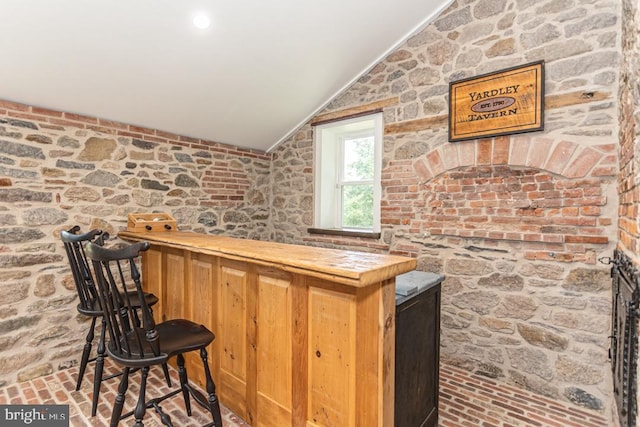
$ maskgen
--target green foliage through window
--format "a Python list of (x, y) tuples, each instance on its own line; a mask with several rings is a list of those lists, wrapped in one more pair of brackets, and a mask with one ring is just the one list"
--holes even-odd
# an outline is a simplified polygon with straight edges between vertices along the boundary
[(344, 140), (344, 158), (342, 196), (342, 227), (351, 228), (371, 228), (373, 224), (373, 208), (374, 198), (372, 181), (374, 174), (374, 137), (370, 137), (348, 139)]
[(343, 227), (350, 228), (371, 228), (373, 224), (373, 185), (353, 185), (343, 187)]

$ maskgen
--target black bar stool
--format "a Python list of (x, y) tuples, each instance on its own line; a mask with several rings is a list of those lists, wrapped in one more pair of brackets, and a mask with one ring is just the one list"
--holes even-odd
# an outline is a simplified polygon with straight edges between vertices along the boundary
[[(159, 405), (164, 400), (182, 392), (187, 413), (191, 417), (190, 397), (210, 412), (213, 420), (212, 426), (222, 427), (220, 407), (215, 390), (215, 385), (210, 372), (206, 347), (214, 341), (214, 334), (204, 326), (185, 319), (173, 319), (156, 324), (144, 297), (139, 271), (136, 264), (141, 252), (149, 248), (149, 242), (141, 242), (119, 249), (108, 249), (91, 242), (86, 245), (86, 256), (92, 260), (98, 292), (109, 334), (107, 353), (118, 364), (124, 367), (123, 375), (118, 390), (111, 418), (110, 427), (116, 427), (121, 419), (134, 415), (136, 427), (143, 427), (143, 419), (147, 408), (154, 408), (160, 415), (163, 425), (172, 426), (170, 416), (163, 412)], [(171, 391), (163, 396), (147, 401), (145, 395), (148, 372), (151, 366), (166, 363), (171, 356), (177, 356), (177, 362), (181, 387)], [(189, 384), (183, 354), (198, 350), (203, 363), (208, 398)], [(141, 380), (138, 400), (135, 410), (122, 415), (130, 371), (137, 368), (141, 369)], [(133, 320), (137, 309), (131, 296), (126, 290), (131, 289), (130, 285), (134, 285), (141, 305), (139, 308), (142, 324), (136, 324)]]
[[(99, 395), (102, 381), (121, 375), (120, 373), (103, 377), (103, 371), (105, 352), (105, 343), (106, 323), (100, 303), (96, 286), (84, 249), (84, 243), (92, 241), (101, 246), (109, 238), (109, 234), (96, 229), (79, 235), (80, 226), (74, 226), (68, 231), (61, 231), (61, 236), (72, 272), (79, 300), (77, 307), (78, 312), (91, 318), (91, 324), (87, 334), (79, 369), (76, 390), (80, 389), (81, 385), (88, 362), (95, 362), (95, 370), (91, 416), (96, 416)], [(102, 321), (97, 349), (97, 354), (96, 358), (90, 358), (97, 320), (99, 317)], [(143, 298), (147, 306), (151, 307), (158, 302), (158, 298), (150, 293), (144, 293)], [(128, 292), (134, 307), (140, 307), (140, 301), (136, 292)], [(165, 376), (168, 385), (171, 386), (168, 367), (164, 365)], [(133, 315), (137, 316), (137, 312)]]

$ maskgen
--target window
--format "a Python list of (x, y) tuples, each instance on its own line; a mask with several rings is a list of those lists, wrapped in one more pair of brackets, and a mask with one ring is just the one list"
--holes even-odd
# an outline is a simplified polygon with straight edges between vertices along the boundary
[(382, 123), (382, 113), (376, 114), (323, 124), (315, 127), (314, 135), (315, 157), (315, 210), (314, 214), (315, 228), (324, 231), (335, 230), (380, 233), (380, 218)]

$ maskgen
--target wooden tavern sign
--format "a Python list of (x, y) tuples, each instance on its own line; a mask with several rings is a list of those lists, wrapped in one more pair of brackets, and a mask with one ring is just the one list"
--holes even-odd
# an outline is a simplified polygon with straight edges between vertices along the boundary
[(544, 130), (544, 60), (524, 65), (450, 83), (449, 100), (449, 138), (451, 142), (509, 134)]

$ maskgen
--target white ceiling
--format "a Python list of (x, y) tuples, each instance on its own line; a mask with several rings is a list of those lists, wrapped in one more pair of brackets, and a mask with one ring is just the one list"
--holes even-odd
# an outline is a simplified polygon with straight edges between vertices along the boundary
[[(109, 0), (2, 0), (0, 34), (0, 99), (122, 122), (248, 148), (270, 150), (294, 131), (336, 95), (376, 63), (401, 42), (436, 16), (451, 0)], [(206, 30), (197, 29), (191, 22), (196, 11), (207, 12), (213, 24)]]

